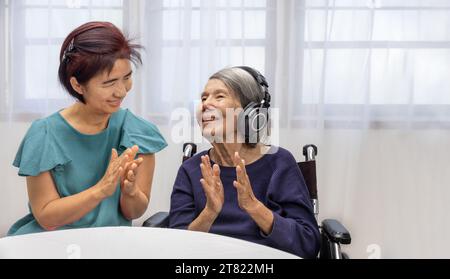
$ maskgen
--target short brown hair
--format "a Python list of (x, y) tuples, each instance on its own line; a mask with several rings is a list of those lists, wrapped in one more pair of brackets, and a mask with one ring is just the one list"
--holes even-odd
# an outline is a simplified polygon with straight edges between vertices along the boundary
[(105, 71), (111, 71), (117, 59), (127, 59), (131, 61), (136, 65), (142, 65), (142, 60), (139, 51), (143, 46), (132, 44), (130, 40), (125, 37), (121, 30), (111, 23), (107, 22), (89, 22), (77, 28), (68, 35), (61, 48), (60, 55), (60, 64), (58, 74), (60, 82), (69, 93), (71, 95), (83, 103), (85, 103), (84, 97), (74, 90), (70, 82), (71, 77), (75, 77), (80, 84), (85, 84), (96, 75)]

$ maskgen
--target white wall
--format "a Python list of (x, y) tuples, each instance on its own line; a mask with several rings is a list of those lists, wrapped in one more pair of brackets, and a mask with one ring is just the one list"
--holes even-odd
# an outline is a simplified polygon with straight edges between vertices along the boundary
[[(321, 218), (336, 218), (342, 221), (352, 233), (353, 243), (346, 249), (353, 258), (366, 258), (377, 255), (376, 251), (367, 252), (368, 247), (379, 248), (379, 255), (384, 258), (428, 258), (433, 257), (450, 258), (450, 247), (446, 238), (450, 233), (450, 221), (446, 213), (450, 211), (450, 162), (448, 157), (450, 148), (450, 131), (437, 131), (427, 130), (415, 131), (373, 130), (366, 132), (360, 132), (356, 130), (327, 130), (320, 132), (306, 130), (282, 131), (280, 144), (291, 151), (297, 159), (301, 160), (301, 148), (304, 144), (313, 143), (319, 145), (318, 168), (319, 195), (321, 204)], [(28, 123), (18, 123), (10, 124), (0, 123), (0, 132), (3, 136), (0, 162), (2, 182), (2, 193), (0, 197), (0, 235), (4, 235), (12, 223), (27, 213), (27, 201), (25, 179), (17, 177), (17, 171), (11, 164), (18, 146), (29, 125)], [(135, 222), (137, 226), (147, 217), (160, 210), (168, 210), (171, 189), (181, 157), (180, 145), (171, 145), (157, 156), (157, 166), (152, 194), (151, 204), (145, 216)], [(161, 128), (162, 133), (169, 141), (171, 132), (167, 129)]]

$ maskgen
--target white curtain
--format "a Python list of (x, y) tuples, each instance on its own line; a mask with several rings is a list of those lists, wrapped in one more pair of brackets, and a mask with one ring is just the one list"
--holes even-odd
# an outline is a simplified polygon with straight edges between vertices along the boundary
[[(446, 202), (450, 197), (450, 166), (448, 157), (450, 142), (450, 1), (444, 0), (227, 0), (123, 0), (76, 0), (66, 1), (0, 0), (1, 29), (0, 34), (0, 116), (3, 121), (28, 121), (53, 112), (73, 102), (57, 83), (58, 51), (64, 37), (75, 27), (89, 20), (105, 20), (114, 22), (145, 47), (144, 66), (137, 71), (134, 88), (126, 103), (134, 112), (157, 123), (173, 145), (179, 143), (172, 139), (171, 128), (177, 123), (171, 117), (176, 108), (184, 108), (192, 112), (204, 85), (211, 74), (225, 66), (248, 64), (262, 71), (270, 82), (274, 108), (279, 108), (279, 130), (277, 142), (291, 151), (300, 161), (302, 144), (314, 143), (319, 146), (318, 171), (321, 218), (337, 218), (350, 228), (354, 243), (346, 249), (352, 257), (449, 257), (449, 246), (444, 236), (450, 234), (450, 223), (445, 213), (450, 207)], [(162, 161), (164, 171), (172, 169), (161, 181), (169, 185), (176, 171), (173, 162), (178, 160), (179, 153), (171, 151)], [(152, 210), (167, 209), (170, 187), (154, 191), (160, 198), (154, 202)]]
[[(442, 235), (450, 233), (450, 226), (444, 213), (450, 208), (445, 202), (450, 198), (449, 152), (450, 88), (450, 1), (387, 1), (330, 0), (326, 1), (291, 1), (287, 9), (291, 14), (289, 44), (283, 44), (290, 51), (285, 60), (287, 94), (283, 95), (281, 107), (289, 108), (284, 117), (289, 126), (283, 135), (290, 138), (296, 135), (300, 142), (309, 141), (319, 144), (319, 188), (322, 205), (322, 218), (336, 217), (349, 227), (354, 239), (349, 253), (357, 257), (448, 257), (449, 246)], [(297, 143), (287, 139), (284, 144), (294, 149)]]
[(6, 21), (6, 5), (4, 0), (0, 0), (0, 23), (1, 21), (0, 30), (0, 98), (3, 102), (0, 102), (0, 110), (4, 112), (5, 102), (2, 100), (6, 100), (7, 81), (6, 71), (7, 67), (7, 59), (6, 61), (7, 55), (6, 45), (7, 43), (6, 38), (7, 38), (6, 34), (7, 30)]

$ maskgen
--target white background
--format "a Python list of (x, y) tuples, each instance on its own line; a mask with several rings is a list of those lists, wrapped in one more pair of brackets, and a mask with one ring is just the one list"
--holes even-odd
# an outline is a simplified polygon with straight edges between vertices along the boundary
[(208, 77), (224, 66), (247, 64), (261, 70), (269, 80), (273, 97), (273, 106), (281, 110), (279, 143), (301, 160), (301, 145), (313, 143), (319, 146), (318, 175), (321, 218), (336, 218), (344, 223), (352, 233), (353, 243), (345, 248), (352, 257), (415, 258), (449, 257), (450, 247), (445, 237), (450, 234), (450, 223), (446, 213), (450, 211), (450, 160), (450, 0), (381, 1), (351, 0), (306, 1), (300, 0), (168, 1), (68, 1), (24, 0), (0, 1), (0, 132), (2, 136), (0, 151), (1, 188), (0, 203), (0, 235), (4, 235), (12, 224), (27, 213), (26, 182), (11, 165), (20, 142), (33, 119), (48, 115), (72, 102), (56, 82), (56, 77), (59, 46), (66, 35), (75, 27), (89, 20), (111, 20), (145, 46), (144, 66), (136, 72), (134, 89), (125, 105), (137, 114), (158, 124), (170, 146), (157, 156), (157, 165), (150, 207), (145, 218), (157, 211), (168, 209), (171, 190), (181, 156), (181, 144), (172, 141), (170, 115), (177, 107), (192, 110)]

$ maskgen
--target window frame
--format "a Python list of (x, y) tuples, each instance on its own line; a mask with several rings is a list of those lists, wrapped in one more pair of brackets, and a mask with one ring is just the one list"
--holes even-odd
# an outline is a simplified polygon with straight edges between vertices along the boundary
[[(10, 5), (10, 9), (24, 9), (15, 13), (15, 17), (10, 20), (12, 25), (19, 26), (22, 28), (16, 28), (11, 39), (11, 47), (17, 53), (13, 54), (10, 50), (9, 55), (14, 57), (14, 63), (8, 66), (12, 73), (26, 73), (26, 63), (25, 59), (27, 46), (45, 46), (54, 45), (61, 46), (65, 38), (60, 37), (42, 38), (26, 38), (25, 9), (39, 9), (48, 8), (50, 17), (54, 9), (63, 10), (88, 10), (89, 12), (93, 10), (105, 10), (105, 7), (96, 5), (89, 1), (89, 5), (86, 5), (74, 8), (62, 4), (52, 5), (50, 1), (48, 5), (29, 5), (23, 6), (25, 0), (14, 0), (15, 4)], [(26, 96), (26, 89), (25, 82), (22, 81), (23, 77), (16, 74), (11, 74), (11, 79), (10, 90), (15, 93), (11, 104), (13, 112), (12, 118), (19, 120), (28, 120), (43, 116), (43, 113), (29, 110), (33, 107), (45, 107), (49, 100), (57, 107), (62, 108), (68, 104), (72, 98), (64, 89), (58, 82), (61, 94), (66, 94), (66, 96), (59, 98), (48, 98), (28, 99)], [(125, 5), (125, 0), (121, 6), (106, 8), (106, 10), (123, 10), (122, 20), (125, 27)], [(50, 69), (57, 76), (57, 69)]]
[[(420, 10), (450, 10), (450, 7), (416, 6), (403, 7), (399, 6), (382, 7), (350, 6), (331, 6), (330, 2), (326, 0), (327, 5), (319, 6), (306, 6), (306, 0), (301, 0), (296, 3), (295, 10), (299, 24), (296, 31), (297, 45), (303, 46), (296, 51), (296, 59), (302, 62), (297, 64), (295, 72), (301, 77), (296, 79), (294, 87), (300, 89), (298, 100), (294, 100), (291, 93), (290, 105), (290, 111), (316, 111), (315, 115), (308, 116), (294, 113), (290, 114), (291, 124), (295, 127), (313, 127), (322, 126), (332, 128), (362, 128), (367, 127), (375, 129), (380, 128), (396, 129), (400, 127), (423, 128), (439, 128), (450, 129), (450, 104), (416, 104), (412, 103), (406, 104), (336, 104), (324, 103), (325, 91), (324, 81), (326, 73), (322, 73), (320, 103), (307, 104), (303, 102), (304, 89), (303, 85), (304, 75), (303, 69), (305, 52), (312, 49), (323, 51), (324, 60), (322, 68), (326, 71), (325, 63), (328, 50), (341, 49), (363, 49), (367, 50), (396, 48), (409, 49), (450, 49), (450, 41), (319, 41), (308, 41), (305, 36), (306, 22), (306, 11), (311, 10), (325, 11), (330, 9), (337, 10), (354, 11), (358, 10), (371, 11), (371, 21), (373, 26), (375, 11), (392, 10), (396, 11), (401, 10), (415, 11)], [(446, 116), (444, 120), (433, 119), (436, 112)], [(367, 79), (371, 78), (370, 63), (365, 74)], [(366, 90), (364, 98), (369, 98), (370, 90)], [(410, 100), (415, 92), (411, 91), (408, 96)], [(371, 64), (372, 58), (368, 58)]]
[[(152, 34), (151, 39), (151, 43), (147, 39), (146, 46), (161, 46), (160, 48), (154, 47), (146, 50), (151, 54), (147, 63), (151, 65), (147, 75), (155, 77), (152, 81), (148, 80), (144, 81), (144, 87), (152, 92), (162, 92), (162, 65), (161, 60), (156, 60), (151, 63), (151, 56), (157, 57), (161, 57), (164, 48), (166, 48), (182, 46), (184, 39), (164, 39), (162, 31), (158, 27), (163, 25), (163, 15), (164, 11), (176, 11), (188, 9), (195, 12), (202, 8), (193, 6), (187, 7), (191, 2), (186, 0), (185, 5), (181, 5), (177, 7), (164, 7), (163, 0), (152, 0), (150, 5), (146, 5), (147, 13), (153, 12), (159, 14), (156, 16), (147, 16), (145, 25), (150, 27), (148, 33)], [(276, 41), (268, 39), (276, 37), (276, 28), (275, 24), (270, 24), (276, 22), (276, 1), (272, 0), (266, 0), (266, 7), (221, 7), (217, 9), (227, 11), (232, 10), (243, 11), (266, 11), (265, 39), (216, 39), (216, 46), (229, 46), (231, 41), (231, 46), (238, 47), (242, 47), (243, 51), (245, 47), (252, 46), (263, 47), (265, 55), (265, 68), (260, 70), (265, 72), (265, 76), (270, 85), (275, 83), (275, 74), (274, 72), (276, 61), (275, 57), (271, 56), (270, 53), (275, 53), (276, 47)], [(145, 102), (150, 105), (149, 112), (145, 115), (152, 119), (156, 124), (167, 125), (170, 121), (170, 115), (152, 112), (151, 106), (165, 106), (165, 102), (159, 99), (157, 103), (153, 98), (151, 103)], [(201, 46), (201, 38), (196, 39), (190, 39), (190, 46)], [(187, 105), (181, 101), (180, 104), (193, 112), (193, 105)], [(205, 79), (209, 73), (205, 72)], [(161, 94), (153, 94), (156, 96), (161, 96)], [(190, 101), (191, 104), (196, 101)]]

